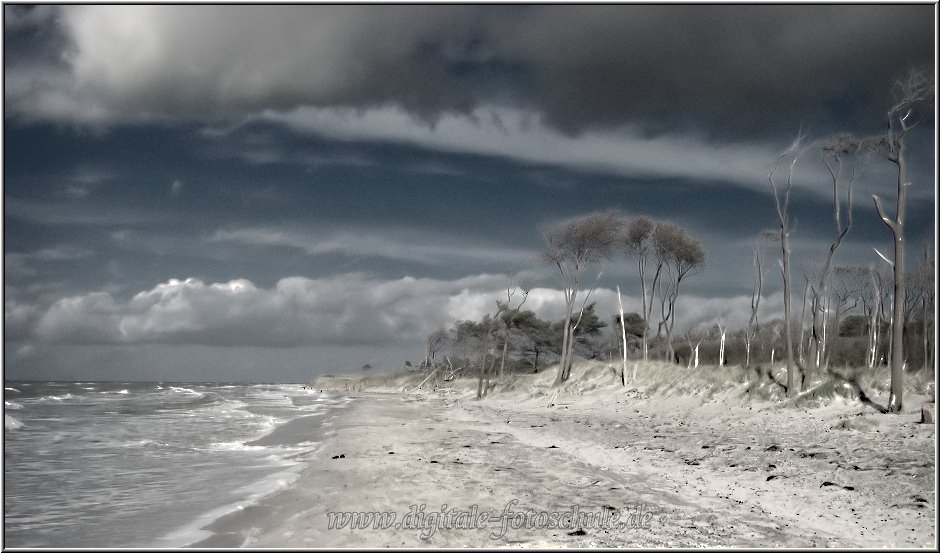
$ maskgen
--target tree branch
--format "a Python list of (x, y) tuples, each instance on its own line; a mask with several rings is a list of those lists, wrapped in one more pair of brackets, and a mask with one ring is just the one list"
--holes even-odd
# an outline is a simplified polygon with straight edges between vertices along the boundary
[(879, 197), (873, 194), (872, 197), (876, 210), (881, 220), (890, 228), (893, 233), (897, 234), (897, 226), (895, 221), (891, 219), (886, 215)]

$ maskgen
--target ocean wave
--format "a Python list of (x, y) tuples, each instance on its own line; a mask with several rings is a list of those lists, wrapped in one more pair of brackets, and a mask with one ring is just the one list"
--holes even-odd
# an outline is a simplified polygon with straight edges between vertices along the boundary
[(203, 393), (190, 388), (185, 388), (181, 387), (171, 386), (170, 389), (171, 390), (178, 393), (184, 393), (194, 395), (202, 396)]
[(9, 391), (16, 393), (21, 393), (21, 391), (13, 387), (5, 387), (4, 390)]
[(207, 449), (214, 451), (264, 451), (270, 449), (265, 446), (246, 445), (245, 442), (239, 441), (232, 441), (230, 442), (217, 442), (211, 443)]
[(6, 409), (16, 410), (23, 409), (22, 405), (16, 402), (10, 401), (5, 401), (4, 404)]
[(164, 442), (159, 442), (155, 440), (151, 439), (144, 439), (140, 440), (123, 442), (121, 445), (123, 447), (144, 447), (148, 446), (165, 447), (169, 445), (168, 443)]
[(7, 414), (4, 414), (4, 426), (5, 430), (14, 430), (22, 428), (25, 425), (21, 421)]
[(69, 399), (75, 399), (75, 396), (69, 393), (64, 394), (66, 395), (58, 396), (53, 395), (47, 396), (43, 396), (36, 401), (43, 402), (55, 401), (60, 402)]

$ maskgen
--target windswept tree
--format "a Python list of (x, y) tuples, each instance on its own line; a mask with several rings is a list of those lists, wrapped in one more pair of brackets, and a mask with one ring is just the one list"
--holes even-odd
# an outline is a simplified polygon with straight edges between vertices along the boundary
[[(777, 238), (780, 242), (782, 257), (780, 264), (784, 287), (784, 310), (785, 314), (784, 327), (786, 347), (787, 381), (786, 387), (788, 396), (795, 396), (797, 392), (793, 354), (791, 292), (790, 265), (790, 253), (789, 236), (792, 231), (789, 214), (789, 203), (793, 172), (800, 153), (800, 146), (804, 136), (801, 132), (790, 148), (778, 157), (775, 164), (768, 174), (768, 178), (774, 197), (779, 224)], [(788, 166), (785, 186), (782, 191), (778, 190), (774, 177), (781, 164), (788, 159)]]
[(653, 245), (656, 257), (661, 262), (666, 280), (660, 284), (660, 302), (662, 319), (660, 323), (660, 329), (665, 331), (667, 359), (674, 360), (674, 348), (672, 342), (672, 336), (675, 323), (675, 308), (682, 281), (688, 276), (698, 271), (704, 264), (706, 255), (701, 243), (675, 224), (671, 223), (659, 223), (653, 233)]
[[(657, 262), (655, 267), (651, 285), (647, 291), (647, 269), (654, 252), (653, 235), (655, 228), (654, 222), (647, 217), (641, 216), (631, 221), (627, 228), (624, 245), (626, 254), (634, 259), (637, 265), (641, 288), (642, 315), (645, 320), (649, 321), (652, 315), (653, 299), (662, 269), (662, 262)], [(645, 332), (642, 337), (643, 359), (648, 362), (649, 355), (648, 332)]]
[(895, 103), (887, 112), (887, 130), (885, 139), (888, 159), (897, 168), (897, 186), (896, 207), (894, 219), (888, 216), (878, 195), (872, 195), (873, 201), (879, 217), (890, 230), (894, 239), (894, 256), (892, 260), (894, 283), (892, 326), (891, 380), (888, 412), (901, 412), (903, 396), (903, 377), (904, 355), (903, 347), (905, 282), (904, 243), (904, 229), (907, 188), (912, 184), (908, 179), (905, 146), (907, 135), (929, 117), (934, 103), (935, 87), (932, 73), (912, 69), (906, 79), (895, 82), (893, 90)]
[(581, 305), (580, 313), (575, 318), (575, 311), (579, 293), (585, 273), (590, 267), (609, 258), (614, 248), (621, 243), (625, 224), (621, 214), (615, 211), (608, 211), (589, 214), (563, 223), (543, 233), (546, 249), (542, 256), (545, 262), (556, 267), (559, 273), (565, 300), (565, 312), (561, 356), (555, 386), (568, 379), (571, 367), (573, 350), (573, 330), (577, 325), (596, 283), (589, 288)]

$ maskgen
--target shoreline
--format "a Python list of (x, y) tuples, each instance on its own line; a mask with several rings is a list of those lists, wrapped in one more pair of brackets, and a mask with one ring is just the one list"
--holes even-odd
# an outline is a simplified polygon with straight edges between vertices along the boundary
[[(590, 396), (563, 392), (554, 407), (547, 407), (545, 398), (499, 393), (479, 403), (459, 391), (411, 392), (386, 391), (348, 393), (355, 400), (335, 413), (330, 426), (322, 428), (322, 441), (292, 485), (204, 528), (216, 533), (191, 547), (482, 547), (505, 546), (554, 547), (811, 547), (934, 547), (935, 541), (934, 425), (918, 425), (911, 414), (884, 417), (852, 401), (807, 410), (775, 408), (767, 404), (732, 405), (693, 397), (651, 398), (634, 389)], [(349, 513), (385, 513), (398, 525), (372, 519), (368, 529), (328, 528), (330, 515), (338, 526)], [(572, 522), (571, 513), (599, 517)], [(478, 515), (490, 515), (485, 528)], [(629, 524), (610, 524), (611, 516)]]

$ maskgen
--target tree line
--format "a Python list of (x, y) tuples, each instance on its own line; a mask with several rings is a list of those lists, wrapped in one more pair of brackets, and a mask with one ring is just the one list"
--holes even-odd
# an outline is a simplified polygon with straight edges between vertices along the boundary
[[(932, 236), (928, 236), (911, 269), (905, 262), (904, 234), (906, 191), (909, 185), (904, 143), (909, 133), (930, 117), (934, 95), (934, 82), (926, 73), (915, 71), (894, 85), (895, 102), (886, 114), (887, 131), (883, 135), (858, 137), (843, 132), (817, 143), (832, 194), (833, 234), (827, 249), (804, 266), (802, 300), (798, 319), (793, 299), (790, 240), (795, 228), (788, 209), (796, 163), (807, 154), (807, 135), (800, 132), (791, 146), (773, 161), (767, 175), (777, 214), (776, 226), (754, 238), (753, 254), (754, 275), (747, 326), (730, 332), (718, 313), (715, 325), (707, 329), (687, 328), (682, 336), (676, 335), (675, 324), (682, 284), (704, 268), (707, 253), (699, 241), (675, 223), (642, 216), (630, 219), (615, 210), (586, 214), (542, 231), (545, 246), (540, 260), (556, 270), (564, 300), (565, 316), (556, 322), (543, 320), (525, 306), (531, 286), (525, 278), (508, 283), (505, 300), (496, 301), (496, 310), (479, 321), (458, 321), (427, 336), (425, 361), (419, 365), (429, 372), (442, 371), (447, 379), (469, 371), (477, 371), (479, 399), (508, 371), (537, 371), (550, 362), (556, 364), (555, 386), (569, 379), (574, 357), (618, 359), (621, 363), (620, 378), (625, 384), (628, 358), (649, 360), (652, 350), (660, 359), (698, 367), (702, 345), (717, 347), (716, 363), (736, 362), (749, 369), (757, 356), (786, 362), (786, 392), (789, 397), (803, 390), (809, 373), (829, 370), (835, 362), (891, 367), (890, 399), (884, 411), (897, 412), (901, 409), (904, 370), (913, 359), (917, 366), (931, 367), (934, 360), (934, 265)], [(854, 187), (870, 162), (882, 156), (896, 167), (897, 183), (895, 214), (889, 217), (879, 196), (872, 197), (878, 216), (890, 231), (895, 246), (893, 256), (876, 250), (882, 265), (854, 266), (837, 264), (837, 253), (853, 226)], [(610, 324), (599, 318), (593, 296), (602, 273), (596, 267), (618, 255), (633, 263), (639, 279), (641, 313), (624, 313), (618, 285), (618, 306)], [(774, 243), (778, 244), (784, 303), (784, 319), (761, 324), (759, 317), (767, 250)], [(449, 356), (437, 357), (449, 345)]]

